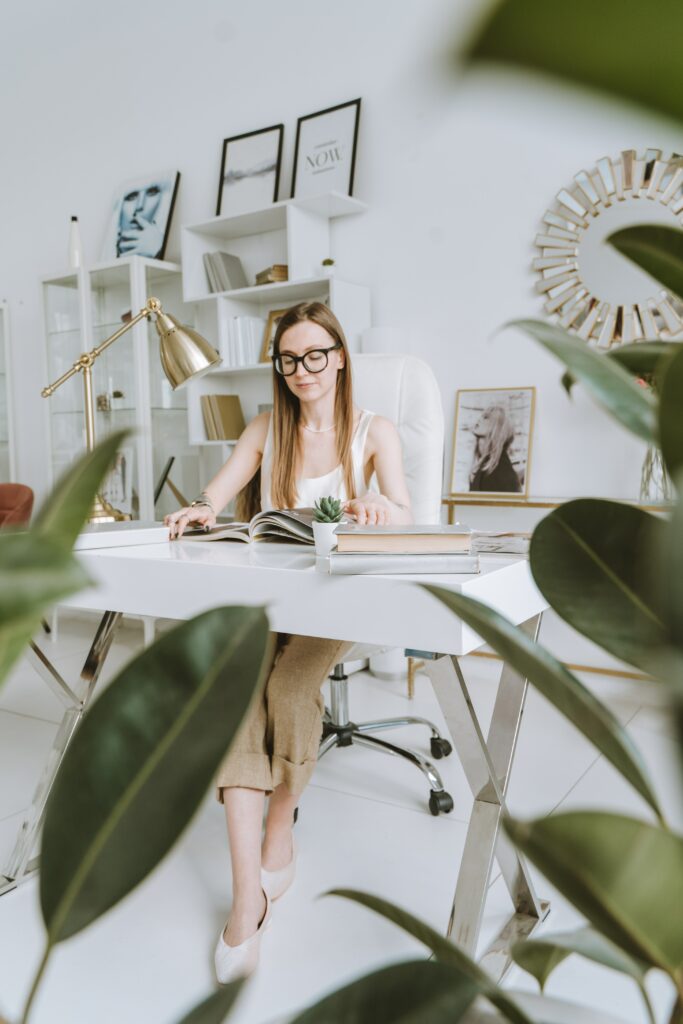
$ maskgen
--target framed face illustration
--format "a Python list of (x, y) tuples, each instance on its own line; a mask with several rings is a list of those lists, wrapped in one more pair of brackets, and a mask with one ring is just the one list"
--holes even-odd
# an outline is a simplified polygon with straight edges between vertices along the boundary
[(136, 255), (160, 259), (164, 258), (180, 176), (178, 171), (166, 171), (156, 175), (150, 175), (124, 183), (117, 191), (113, 199), (102, 254), (102, 261), (107, 262), (123, 256)]

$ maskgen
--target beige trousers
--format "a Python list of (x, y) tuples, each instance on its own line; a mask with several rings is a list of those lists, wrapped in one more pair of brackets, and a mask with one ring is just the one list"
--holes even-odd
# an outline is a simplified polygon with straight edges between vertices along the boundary
[(251, 706), (216, 776), (217, 800), (222, 803), (222, 787), (246, 787), (270, 792), (283, 783), (293, 796), (303, 792), (315, 768), (322, 731), (323, 700), (321, 686), (336, 664), (340, 663), (352, 646), (351, 642), (278, 633), (273, 664), (261, 697)]

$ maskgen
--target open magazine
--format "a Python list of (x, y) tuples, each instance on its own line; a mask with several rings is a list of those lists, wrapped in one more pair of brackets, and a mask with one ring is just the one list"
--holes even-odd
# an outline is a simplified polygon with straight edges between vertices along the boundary
[(313, 530), (314, 508), (298, 508), (287, 510), (274, 510), (261, 512), (254, 516), (249, 523), (238, 522), (219, 524), (207, 531), (202, 528), (196, 529), (189, 528), (182, 536), (182, 540), (214, 541), (223, 540), (233, 540), (246, 542), (266, 540), (275, 541), (297, 542), (310, 545), (314, 545)]

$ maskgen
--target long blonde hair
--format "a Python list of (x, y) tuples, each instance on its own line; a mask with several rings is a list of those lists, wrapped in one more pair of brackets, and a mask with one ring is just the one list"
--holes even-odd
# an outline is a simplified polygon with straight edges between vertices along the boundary
[(502, 404), (493, 404), (483, 411), (482, 418), (488, 421), (488, 428), (485, 436), (477, 436), (475, 446), (474, 456), (470, 473), (471, 478), (480, 470), (486, 472), (493, 470), (498, 465), (503, 453), (509, 446), (514, 438), (514, 429), (507, 410)]
[[(328, 307), (319, 301), (299, 304), (289, 309), (279, 321), (273, 343), (273, 356), (278, 354), (282, 337), (288, 329), (298, 323), (312, 322), (323, 328), (334, 342), (340, 344), (344, 355), (344, 366), (337, 372), (334, 412), (338, 461), (342, 467), (347, 497), (356, 497), (351, 449), (353, 436), (353, 404), (351, 367), (347, 343), (340, 323)], [(287, 385), (285, 378), (273, 369), (273, 453), (271, 491), (271, 500), (274, 508), (290, 508), (296, 503), (296, 477), (297, 459), (301, 452), (299, 432), (300, 402)]]

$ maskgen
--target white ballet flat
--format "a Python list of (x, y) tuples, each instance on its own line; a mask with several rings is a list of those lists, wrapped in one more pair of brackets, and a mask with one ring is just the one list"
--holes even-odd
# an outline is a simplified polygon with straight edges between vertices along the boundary
[(264, 891), (266, 899), (266, 910), (263, 918), (256, 932), (250, 937), (235, 947), (224, 942), (223, 934), (226, 926), (222, 929), (216, 946), (214, 958), (216, 976), (219, 983), (225, 985), (241, 977), (247, 977), (255, 970), (258, 964), (261, 938), (270, 923), (271, 915), (271, 900), (268, 893)]
[(292, 839), (292, 857), (290, 862), (284, 868), (274, 871), (269, 871), (264, 868), (261, 869), (261, 880), (264, 891), (271, 900), (275, 901), (281, 897), (291, 885), (294, 879), (296, 870), (297, 848), (294, 839)]

